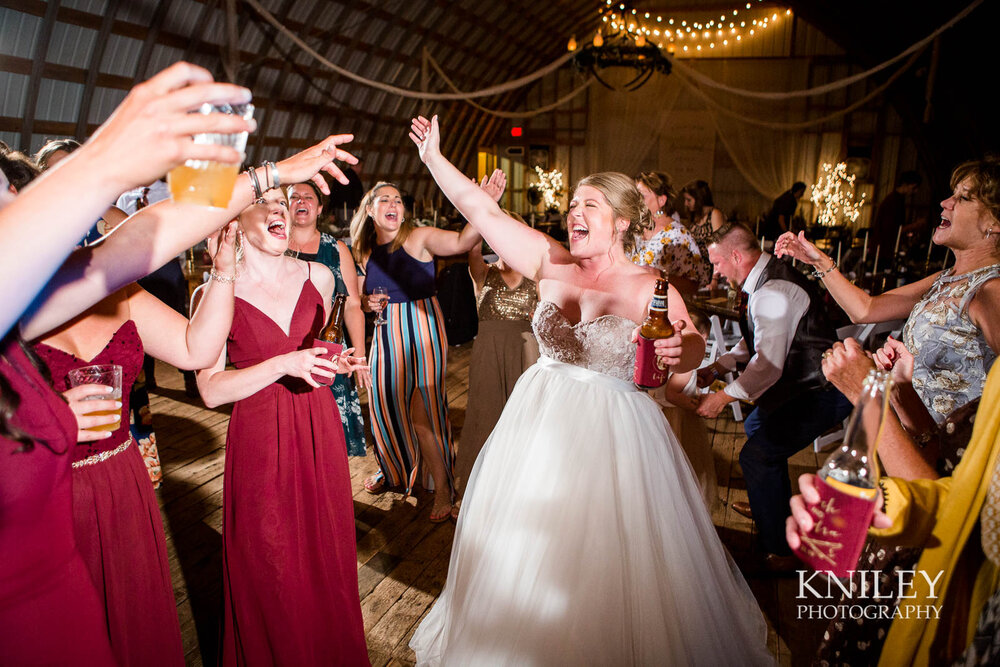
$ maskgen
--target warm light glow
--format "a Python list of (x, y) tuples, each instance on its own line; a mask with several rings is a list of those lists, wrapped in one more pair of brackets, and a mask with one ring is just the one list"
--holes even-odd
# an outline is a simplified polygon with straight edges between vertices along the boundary
[(597, 32), (593, 40), (593, 46), (599, 48), (603, 46), (604, 42), (603, 35), (599, 32)]
[(529, 188), (539, 190), (542, 195), (542, 202), (546, 210), (558, 208), (558, 199), (563, 193), (563, 175), (557, 168), (547, 172), (537, 165), (535, 171), (538, 177), (539, 181), (530, 185)]
[(861, 209), (865, 202), (865, 193), (861, 194), (860, 200), (856, 201), (855, 175), (847, 175), (847, 166), (844, 161), (834, 165), (827, 163), (822, 164), (823, 175), (817, 184), (813, 185), (810, 200), (817, 205), (819, 212), (817, 222), (824, 226), (833, 226), (839, 224), (849, 223), (853, 224), (860, 214)]
[(575, 51), (578, 45), (574, 35), (572, 35), (567, 45), (568, 51)]

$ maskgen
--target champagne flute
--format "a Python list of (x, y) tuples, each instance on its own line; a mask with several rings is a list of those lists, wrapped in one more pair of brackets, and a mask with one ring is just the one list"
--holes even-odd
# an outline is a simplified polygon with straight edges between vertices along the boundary
[(378, 297), (379, 307), (378, 313), (374, 323), (375, 326), (380, 326), (386, 324), (387, 320), (384, 315), (385, 308), (389, 300), (387, 288), (383, 286), (377, 286), (373, 288), (372, 294)]

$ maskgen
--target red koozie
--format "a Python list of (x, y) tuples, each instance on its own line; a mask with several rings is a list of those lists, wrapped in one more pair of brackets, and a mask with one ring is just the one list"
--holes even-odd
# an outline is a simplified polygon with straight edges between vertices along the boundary
[(655, 353), (654, 340), (638, 335), (637, 358), (634, 373), (634, 384), (642, 388), (656, 388), (661, 386), (667, 381), (668, 373), (668, 368)]
[(821, 501), (808, 509), (815, 523), (812, 530), (801, 536), (801, 545), (796, 551), (797, 556), (816, 571), (827, 572), (838, 578), (846, 578), (856, 569), (876, 505), (878, 490), (857, 487), (830, 478), (826, 480), (816, 477), (816, 485)]
[[(329, 360), (340, 353), (343, 349), (343, 345), (338, 343), (331, 342), (318, 339), (314, 339), (313, 343), (313, 347), (321, 347), (326, 348), (327, 352), (318, 357)], [(332, 384), (333, 379), (311, 373), (313, 380), (322, 385), (328, 385)]]

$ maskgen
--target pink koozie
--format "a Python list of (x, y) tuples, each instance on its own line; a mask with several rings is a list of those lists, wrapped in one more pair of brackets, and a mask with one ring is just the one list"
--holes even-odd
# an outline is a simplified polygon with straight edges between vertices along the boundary
[(666, 382), (668, 375), (668, 368), (655, 353), (654, 341), (639, 334), (636, 358), (636, 363), (634, 373), (634, 383), (638, 386), (644, 388), (656, 388), (661, 386)]
[(815, 570), (829, 573), (838, 578), (846, 578), (855, 570), (863, 547), (876, 505), (875, 499), (862, 498), (845, 493), (817, 476), (816, 485), (821, 501), (808, 509), (816, 523), (811, 531), (801, 536), (801, 545), (796, 551), (797, 556)]
[[(343, 348), (342, 344), (330, 342), (318, 339), (313, 339), (313, 347), (324, 347), (328, 351), (318, 357), (330, 360), (336, 355), (340, 354)], [(322, 385), (328, 385), (332, 384), (332, 379), (312, 373), (312, 379)]]

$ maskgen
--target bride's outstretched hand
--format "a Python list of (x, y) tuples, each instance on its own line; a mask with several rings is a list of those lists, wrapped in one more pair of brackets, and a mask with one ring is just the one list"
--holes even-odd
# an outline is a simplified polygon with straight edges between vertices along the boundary
[(416, 144), (421, 159), (425, 164), (432, 156), (440, 154), (440, 133), (438, 120), (438, 116), (435, 115), (429, 120), (422, 116), (419, 116), (411, 121), (411, 130), (409, 134), (412, 141)]
[(350, 153), (340, 148), (341, 145), (351, 142), (354, 137), (351, 133), (330, 136), (313, 146), (278, 163), (277, 168), (282, 183), (291, 184), (312, 181), (325, 195), (330, 193), (328, 184), (319, 172), (324, 171), (346, 186), (349, 182), (347, 177), (333, 161), (337, 160), (353, 165), (358, 164), (358, 159)]
[(803, 231), (797, 235), (793, 232), (786, 232), (779, 236), (775, 243), (775, 253), (777, 257), (789, 256), (796, 260), (801, 261), (814, 266), (826, 256), (814, 244), (807, 240)]

